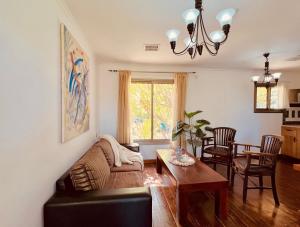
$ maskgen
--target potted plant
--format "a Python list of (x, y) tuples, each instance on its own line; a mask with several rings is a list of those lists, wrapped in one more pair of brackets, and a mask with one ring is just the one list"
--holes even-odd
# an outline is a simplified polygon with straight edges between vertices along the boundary
[(211, 131), (211, 128), (207, 126), (210, 125), (210, 122), (206, 120), (202, 119), (195, 120), (194, 117), (203, 111), (197, 111), (193, 112), (189, 112), (189, 113), (185, 111), (185, 117), (187, 118), (187, 122), (179, 121), (176, 123), (176, 127), (172, 130), (172, 139), (173, 141), (178, 139), (178, 137), (181, 142), (182, 136), (183, 135), (185, 135), (187, 139), (186, 140), (191, 146), (192, 148), (193, 154), (196, 158), (196, 153), (197, 147), (201, 146), (203, 137), (207, 136), (206, 135), (206, 131)]

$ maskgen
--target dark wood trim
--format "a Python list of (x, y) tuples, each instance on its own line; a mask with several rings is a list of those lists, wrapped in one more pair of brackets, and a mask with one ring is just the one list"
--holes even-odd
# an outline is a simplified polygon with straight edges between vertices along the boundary
[(254, 113), (284, 113), (285, 110), (283, 109), (263, 109), (255, 108), (254, 111)]
[(150, 159), (148, 160), (144, 160), (144, 164), (155, 164), (156, 162), (156, 160), (154, 159)]
[(300, 125), (300, 121), (285, 121), (284, 120), (283, 125)]
[(254, 84), (254, 113), (284, 113), (285, 111), (285, 109), (272, 109), (270, 108), (271, 102), (271, 88), (277, 86), (275, 85), (270, 85), (267, 89), (267, 108), (258, 108), (256, 107), (257, 103), (257, 88), (260, 87), (266, 87), (262, 84), (257, 83), (259, 84)]
[(174, 84), (174, 80), (172, 79), (152, 79), (154, 80), (148, 79), (140, 79), (136, 78), (138, 79), (131, 79), (131, 83), (138, 83), (153, 84)]

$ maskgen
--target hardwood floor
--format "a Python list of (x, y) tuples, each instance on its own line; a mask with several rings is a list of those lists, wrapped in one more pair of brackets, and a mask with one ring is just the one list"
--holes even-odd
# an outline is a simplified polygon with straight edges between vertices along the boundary
[[(293, 166), (283, 161), (279, 161), (277, 168), (277, 174), (276, 178), (277, 187), (280, 203), (280, 207), (276, 208), (274, 202), (271, 190), (264, 190), (261, 194), (259, 190), (248, 190), (247, 203), (244, 205), (242, 201), (242, 178), (236, 175), (234, 188), (229, 191), (228, 209), (228, 218), (224, 221), (218, 220), (214, 215), (214, 198), (209, 194), (194, 193), (189, 197), (190, 205), (188, 219), (192, 226), (258, 226), (282, 226), (295, 227), (300, 226), (300, 172), (293, 170)], [(144, 184), (150, 186), (153, 199), (153, 227), (167, 227), (180, 226), (177, 221), (176, 216), (175, 182), (164, 168), (162, 175), (156, 174), (155, 164), (146, 164), (144, 174), (145, 177)], [(219, 165), (216, 170), (226, 176), (226, 169)], [(264, 178), (264, 185), (270, 185), (270, 179)], [(258, 184), (258, 180), (254, 178), (249, 181)]]

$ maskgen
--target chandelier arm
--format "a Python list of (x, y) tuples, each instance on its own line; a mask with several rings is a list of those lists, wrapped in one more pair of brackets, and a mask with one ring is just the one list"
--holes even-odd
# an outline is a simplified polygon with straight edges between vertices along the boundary
[(191, 58), (194, 59), (197, 53), (197, 49), (195, 45), (193, 56), (192, 54)]
[(228, 38), (228, 36), (227, 34), (222, 42), (220, 42), (220, 45), (224, 44)]
[(176, 53), (173, 49), (173, 53), (176, 55), (180, 56), (186, 54), (186, 52), (185, 51), (177, 52)]
[[(191, 41), (194, 36), (196, 29), (198, 30), (198, 26), (197, 22), (194, 26), (193, 31), (194, 32), (190, 35), (191, 39)], [(199, 17), (199, 16), (198, 15), (198, 17)]]
[(206, 42), (205, 41), (203, 42), (205, 47), (207, 50), (212, 56), (216, 56), (218, 52), (217, 49), (215, 52), (211, 51)]
[[(191, 35), (191, 42), (189, 46), (193, 47), (193, 53), (190, 55), (191, 59), (194, 59), (197, 53), (197, 49), (198, 37), (198, 20), (199, 16), (197, 19), (197, 20), (195, 28), (196, 28), (196, 33), (195, 35), (194, 32), (192, 37)], [(196, 34), (196, 36), (195, 42), (193, 42), (193, 39)], [(192, 42), (192, 46), (191, 44)]]
[(209, 41), (211, 44), (212, 42), (212, 47), (215, 43), (215, 41), (214, 43), (208, 35), (205, 27), (203, 17), (201, 13), (200, 23), (202, 28), (201, 30), (203, 30), (206, 37)]
[(189, 48), (189, 46), (187, 46), (184, 50), (177, 52), (176, 53), (175, 49), (173, 49), (173, 53), (177, 55), (181, 55), (186, 53)]
[[(202, 27), (204, 31), (205, 35), (210, 42), (214, 44), (213, 45), (211, 44), (209, 45), (214, 46), (215, 42), (212, 41), (207, 33), (204, 23), (204, 21), (202, 16), (201, 14)], [(228, 35), (226, 35), (223, 41), (219, 42), (220, 44), (221, 45), (225, 43), (228, 37)]]
[(204, 45), (206, 49), (212, 56), (216, 56), (218, 52), (217, 49), (215, 52), (211, 51), (209, 47), (208, 46), (209, 43), (206, 42), (204, 32), (202, 28), (201, 31), (201, 32), (203, 40)]

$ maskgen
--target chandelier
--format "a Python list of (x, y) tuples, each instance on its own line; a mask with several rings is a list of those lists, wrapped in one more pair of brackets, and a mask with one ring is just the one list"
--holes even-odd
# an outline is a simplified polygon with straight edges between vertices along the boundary
[[(221, 26), (222, 30), (219, 30), (212, 32), (208, 35), (205, 27), (202, 13), (203, 11), (202, 4), (202, 0), (195, 0), (195, 9), (189, 9), (183, 12), (182, 16), (187, 26), (189, 36), (183, 40), (186, 47), (180, 52), (175, 51), (176, 44), (180, 31), (175, 29), (167, 30), (166, 34), (169, 40), (172, 50), (175, 55), (182, 55), (188, 53), (193, 60), (197, 54), (202, 55), (203, 47), (213, 56), (217, 56), (220, 46), (227, 40), (231, 25), (233, 17), (237, 11), (231, 8), (223, 10), (217, 14), (216, 18), (219, 22)], [(200, 35), (202, 39), (200, 41)]]
[(261, 82), (260, 80), (260, 76), (252, 76), (252, 80), (256, 86), (257, 85), (267, 87), (273, 86), (277, 86), (277, 84), (280, 78), (281, 74), (282, 73), (278, 72), (272, 74), (270, 73), (269, 64), (269, 57), (270, 53), (264, 53), (263, 56), (265, 57), (266, 61), (265, 60), (264, 74)]

